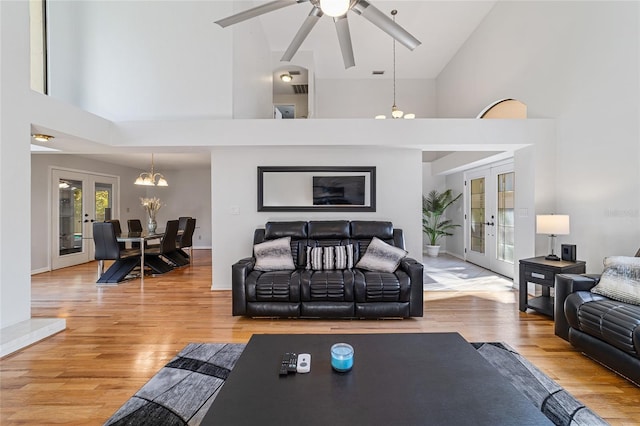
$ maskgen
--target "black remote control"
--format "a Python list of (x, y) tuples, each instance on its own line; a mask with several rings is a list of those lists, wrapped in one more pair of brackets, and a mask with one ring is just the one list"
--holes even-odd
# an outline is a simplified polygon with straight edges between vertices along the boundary
[(279, 375), (284, 376), (292, 372), (296, 372), (297, 368), (297, 355), (294, 353), (285, 353), (282, 358), (281, 364), (279, 372)]

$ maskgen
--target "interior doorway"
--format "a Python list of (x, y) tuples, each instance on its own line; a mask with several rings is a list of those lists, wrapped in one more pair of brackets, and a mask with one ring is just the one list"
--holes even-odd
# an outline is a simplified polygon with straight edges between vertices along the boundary
[(52, 168), (51, 173), (51, 266), (52, 270), (88, 262), (94, 258), (94, 247), (92, 231), (93, 222), (107, 220), (112, 212), (118, 212), (118, 198), (119, 178), (114, 176), (101, 175), (69, 170)]
[(310, 113), (309, 100), (309, 71), (304, 67), (293, 65), (289, 65), (275, 70), (273, 74), (273, 94), (274, 118), (291, 119), (304, 119), (309, 118)]
[(465, 172), (465, 260), (510, 278), (514, 276), (515, 228), (515, 175), (513, 163), (507, 162)]

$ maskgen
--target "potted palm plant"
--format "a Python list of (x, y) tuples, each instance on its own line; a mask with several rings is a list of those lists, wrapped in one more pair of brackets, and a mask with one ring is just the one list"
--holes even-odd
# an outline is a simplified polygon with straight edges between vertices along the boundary
[(458, 224), (453, 224), (451, 220), (442, 217), (448, 207), (460, 198), (462, 194), (453, 197), (451, 188), (441, 193), (433, 189), (427, 196), (423, 196), (422, 204), (423, 216), (423, 232), (427, 235), (429, 244), (426, 247), (427, 255), (433, 257), (438, 255), (439, 249), (438, 240), (444, 236), (451, 236), (453, 228), (461, 226)]

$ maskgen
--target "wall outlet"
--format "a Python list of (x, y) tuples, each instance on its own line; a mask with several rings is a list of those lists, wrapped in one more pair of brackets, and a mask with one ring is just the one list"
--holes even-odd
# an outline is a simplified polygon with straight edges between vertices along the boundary
[(230, 209), (230, 213), (233, 215), (238, 215), (240, 214), (240, 210), (239, 206), (231, 206)]
[(202, 238), (202, 237), (200, 234), (198, 237), (198, 240), (201, 240)]

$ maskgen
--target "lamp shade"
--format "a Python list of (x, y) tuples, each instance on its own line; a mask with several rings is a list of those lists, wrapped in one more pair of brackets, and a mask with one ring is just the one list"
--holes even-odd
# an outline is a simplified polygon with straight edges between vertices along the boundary
[(536, 215), (536, 231), (538, 234), (559, 235), (568, 235), (570, 232), (570, 222), (569, 215)]

